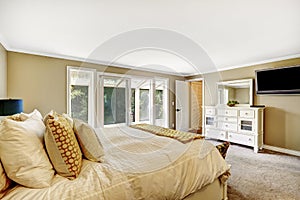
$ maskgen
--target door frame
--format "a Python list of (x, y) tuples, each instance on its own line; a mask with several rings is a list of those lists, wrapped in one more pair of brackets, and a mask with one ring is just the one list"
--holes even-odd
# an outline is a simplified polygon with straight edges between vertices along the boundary
[[(186, 80), (187, 82), (191, 82), (202, 81), (202, 106), (201, 104), (202, 112), (202, 129), (203, 131), (204, 123), (204, 116), (205, 112), (204, 114), (205, 99), (205, 81), (203, 77), (201, 78), (197, 78)], [(190, 93), (189, 95), (191, 95)]]

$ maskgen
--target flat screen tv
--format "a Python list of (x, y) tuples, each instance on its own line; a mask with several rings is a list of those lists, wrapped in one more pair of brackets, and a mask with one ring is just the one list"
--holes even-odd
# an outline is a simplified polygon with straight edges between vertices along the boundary
[(270, 69), (256, 70), (255, 73), (255, 78), (256, 94), (300, 94), (300, 65), (296, 65), (298, 66), (294, 66), (275, 68)]

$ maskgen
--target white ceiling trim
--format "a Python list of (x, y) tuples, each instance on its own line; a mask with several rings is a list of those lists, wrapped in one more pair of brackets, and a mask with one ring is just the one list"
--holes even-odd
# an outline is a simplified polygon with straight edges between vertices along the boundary
[(134, 70), (151, 72), (169, 75), (179, 76), (183, 77), (190, 76), (201, 75), (211, 73), (224, 71), (229, 70), (246, 67), (263, 64), (280, 61), (289, 59), (300, 58), (300, 54), (291, 55), (275, 58), (248, 63), (246, 64), (230, 66), (219, 69), (215, 68), (216, 70), (205, 71), (205, 72), (201, 74), (197, 73), (187, 74), (189, 75), (183, 75), (179, 73), (173, 72), (167, 72), (159, 70), (140, 67), (138, 68), (134, 66), (124, 65), (125, 64), (116, 63), (112, 64), (111, 62), (101, 61), (76, 57), (71, 56), (54, 54), (31, 51), (19, 49), (9, 48), (9, 44), (8, 46), (2, 39), (0, 34), (0, 42), (4, 47), (7, 51), (15, 52), (20, 53), (35, 55), (39, 56), (43, 56), (55, 58), (68, 60), (81, 62), (93, 64), (100, 64), (98, 65), (117, 67), (129, 69)]
[[(285, 60), (297, 58), (300, 58), (300, 54), (294, 54), (296, 55), (291, 55), (275, 58), (265, 60), (254, 62), (249, 63), (241, 65), (237, 65), (225, 67), (217, 71), (224, 71), (234, 69), (240, 68), (247, 67), (251, 66), (264, 64), (274, 62)], [(209, 73), (214, 72), (216, 71), (212, 71), (210, 72), (206, 72)]]
[(137, 67), (114, 62), (113, 64), (110, 62), (96, 60), (92, 59), (88, 59), (77, 57), (69, 56), (65, 55), (53, 54), (43, 52), (38, 52), (25, 50), (12, 48), (7, 48), (8, 45), (5, 45), (5, 42), (4, 44), (0, 41), (6, 50), (9, 51), (19, 53), (29, 54), (32, 55), (49, 57), (53, 58), (62, 59), (73, 61), (83, 62), (85, 63), (96, 64), (106, 66), (116, 67), (123, 68), (140, 71), (145, 71), (150, 72), (163, 74), (170, 75), (179, 76), (183, 77), (186, 76), (179, 73), (173, 72), (168, 72), (154, 69), (150, 69), (141, 67)]

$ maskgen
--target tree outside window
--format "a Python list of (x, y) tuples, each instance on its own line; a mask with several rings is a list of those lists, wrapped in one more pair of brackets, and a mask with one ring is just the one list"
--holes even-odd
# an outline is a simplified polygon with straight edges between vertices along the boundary
[(80, 119), (86, 122), (88, 122), (88, 86), (71, 85), (71, 116), (74, 118)]

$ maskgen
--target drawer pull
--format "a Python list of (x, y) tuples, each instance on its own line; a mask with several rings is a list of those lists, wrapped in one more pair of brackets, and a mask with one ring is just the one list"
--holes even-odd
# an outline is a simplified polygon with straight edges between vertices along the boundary
[(250, 138), (247, 140), (252, 141), (252, 139)]

